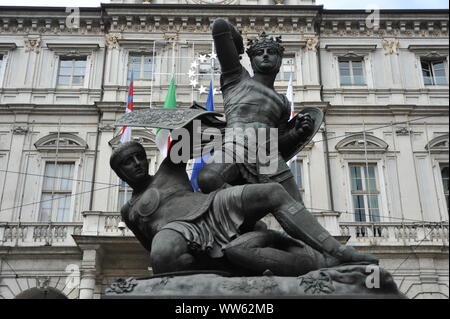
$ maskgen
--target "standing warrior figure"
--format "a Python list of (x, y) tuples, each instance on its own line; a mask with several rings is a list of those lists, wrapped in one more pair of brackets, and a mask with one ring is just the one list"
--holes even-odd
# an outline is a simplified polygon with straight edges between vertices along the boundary
[[(252, 41), (247, 51), (254, 73), (253, 78), (241, 64), (239, 55), (244, 53), (243, 39), (239, 31), (225, 19), (215, 19), (212, 29), (215, 46), (221, 67), (221, 89), (223, 93), (224, 109), (227, 121), (227, 128), (232, 128), (239, 132), (251, 130), (270, 129), (277, 128), (279, 147), (276, 172), (272, 174), (261, 174), (259, 159), (254, 163), (241, 159), (237, 153), (233, 153), (235, 146), (243, 147), (246, 153), (251, 146), (245, 138), (236, 133), (234, 142), (225, 140), (224, 151), (215, 153), (213, 162), (205, 166), (199, 175), (198, 183), (203, 193), (207, 193), (232, 185), (251, 183), (279, 183), (295, 201), (290, 207), (285, 207), (285, 213), (277, 217), (278, 222), (289, 235), (304, 242), (318, 251), (329, 254), (342, 262), (379, 262), (373, 255), (361, 253), (349, 246), (342, 245), (324, 229), (305, 207), (294, 178), (282, 155), (288, 149), (310, 138), (314, 127), (314, 121), (308, 114), (297, 118), (294, 126), (288, 126), (291, 109), (287, 97), (274, 91), (274, 82), (281, 65), (284, 49), (280, 44), (281, 38), (272, 39), (263, 33), (258, 40)], [(225, 159), (230, 158), (230, 149), (234, 162), (228, 164)], [(244, 145), (233, 145), (236, 140), (244, 141)]]

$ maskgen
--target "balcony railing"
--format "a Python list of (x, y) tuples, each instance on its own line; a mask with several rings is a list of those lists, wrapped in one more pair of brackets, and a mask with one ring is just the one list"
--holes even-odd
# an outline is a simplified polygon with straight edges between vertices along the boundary
[(412, 245), (448, 245), (449, 241), (449, 222), (427, 223), (373, 223), (351, 222), (343, 222), (339, 224), (342, 236), (350, 236), (348, 244), (355, 245), (375, 245), (394, 246), (403, 245), (407, 246)]
[[(114, 212), (84, 211), (83, 216), (83, 222), (69, 223), (50, 223), (24, 222), (19, 224), (18, 222), (0, 223), (0, 246), (43, 246), (47, 245), (58, 246), (76, 246), (71, 234), (91, 236), (134, 237), (133, 233), (127, 228), (119, 229), (120, 213)], [(345, 222), (337, 223), (337, 216), (325, 216), (334, 222), (318, 219), (322, 224), (327, 226), (333, 235), (350, 236), (348, 244), (358, 246), (369, 246), (373, 245), (392, 246), (432, 245), (437, 246), (449, 244), (449, 222), (433, 223), (377, 223)], [(272, 228), (278, 228), (276, 224), (268, 222), (268, 226)], [(333, 232), (335, 223), (338, 231)], [(271, 221), (266, 218), (266, 222)]]
[(116, 212), (86, 211), (82, 213), (84, 219), (82, 235), (107, 236), (134, 236), (132, 232), (126, 227), (123, 229), (119, 229), (119, 223), (121, 220), (120, 214)]
[(10, 222), (6, 223), (0, 223), (0, 246), (74, 246), (76, 245), (71, 235), (74, 234), (81, 234), (83, 225), (81, 222), (77, 223), (66, 222), (62, 223), (23, 222), (21, 223), (16, 222)]

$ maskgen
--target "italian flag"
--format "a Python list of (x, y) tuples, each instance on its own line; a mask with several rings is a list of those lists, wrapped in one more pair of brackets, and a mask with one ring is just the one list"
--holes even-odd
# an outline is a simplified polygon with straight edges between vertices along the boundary
[[(160, 152), (161, 156), (161, 160), (168, 156), (168, 151), (170, 147), (171, 141), (170, 131), (167, 129), (158, 129), (156, 135), (156, 144)], [(166, 98), (164, 103), (163, 108), (176, 108), (176, 91), (174, 78), (172, 78)]]

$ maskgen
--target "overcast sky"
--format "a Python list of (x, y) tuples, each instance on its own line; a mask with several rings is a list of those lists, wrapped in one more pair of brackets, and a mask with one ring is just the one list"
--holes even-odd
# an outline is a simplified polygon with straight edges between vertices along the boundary
[[(316, 4), (324, 4), (325, 8), (332, 9), (336, 8), (359, 9), (364, 9), (375, 6), (384, 9), (391, 9), (395, 8), (402, 9), (422, 9), (427, 8), (432, 9), (436, 8), (441, 9), (449, 7), (448, 0), (317, 0)], [(38, 6), (69, 6), (73, 7), (77, 6), (79, 7), (98, 6), (101, 2), (105, 3), (110, 2), (107, 0), (0, 0), (0, 5), (15, 5)]]

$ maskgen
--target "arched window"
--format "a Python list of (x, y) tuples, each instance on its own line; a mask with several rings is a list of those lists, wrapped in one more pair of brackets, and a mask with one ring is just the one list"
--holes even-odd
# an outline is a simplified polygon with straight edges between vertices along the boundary
[(14, 298), (17, 299), (67, 299), (67, 298), (63, 293), (56, 289), (51, 287), (42, 288), (38, 288), (37, 287), (29, 289), (28, 289), (22, 292)]
[[(449, 134), (445, 134), (434, 138), (424, 147), (430, 153), (432, 160), (435, 164), (436, 169), (434, 172), (437, 179), (440, 179), (442, 187), (444, 205), (441, 207), (445, 210), (449, 211), (449, 161), (448, 157), (449, 149)], [(439, 172), (436, 171), (438, 167)], [(438, 197), (442, 196), (438, 194)], [(435, 183), (438, 184), (438, 182)]]
[(370, 134), (363, 134), (359, 133), (347, 137), (338, 142), (335, 147), (338, 152), (345, 158), (346, 175), (348, 176), (349, 205), (353, 211), (355, 222), (381, 222), (382, 200), (383, 195), (382, 189), (383, 185), (382, 180), (382, 171), (380, 163), (384, 154), (388, 148), (388, 144), (382, 140)]
[(80, 163), (81, 154), (85, 152), (88, 148), (87, 143), (77, 135), (69, 133), (53, 133), (39, 139), (34, 145), (40, 153), (43, 164), (41, 196), (38, 219), (41, 222), (68, 222), (72, 220), (74, 203), (73, 192), (74, 194), (74, 180), (77, 175), (77, 163)]

